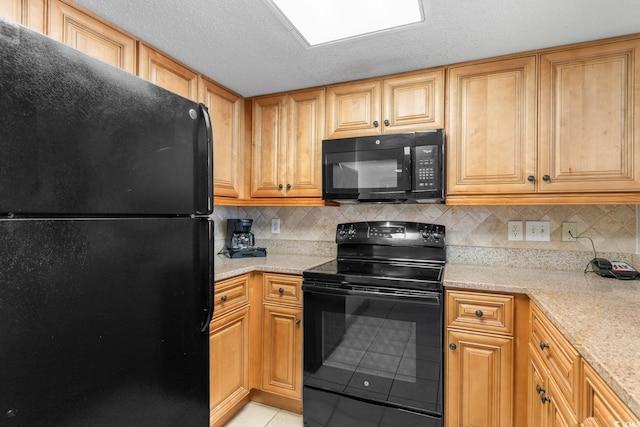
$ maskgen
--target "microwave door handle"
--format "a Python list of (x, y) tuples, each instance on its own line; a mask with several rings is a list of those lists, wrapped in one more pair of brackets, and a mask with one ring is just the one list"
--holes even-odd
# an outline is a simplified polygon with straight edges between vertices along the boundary
[(411, 151), (412, 151), (410, 146), (404, 146), (403, 165), (403, 171), (404, 191), (412, 191), (412, 170)]

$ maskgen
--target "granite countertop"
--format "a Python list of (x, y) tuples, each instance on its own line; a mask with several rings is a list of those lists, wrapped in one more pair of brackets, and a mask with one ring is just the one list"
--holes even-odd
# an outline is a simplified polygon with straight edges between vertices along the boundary
[[(547, 316), (556, 327), (583, 357), (636, 415), (640, 417), (640, 316), (635, 311), (640, 305), (640, 281), (625, 281), (603, 278), (593, 273), (543, 269), (509, 268), (448, 263), (445, 270), (444, 285), (448, 287), (526, 294)], [(261, 258), (230, 259), (221, 255), (215, 256), (215, 281), (254, 271), (300, 274), (305, 270), (329, 261), (335, 257), (281, 254), (270, 254)]]
[(217, 255), (214, 259), (214, 281), (222, 280), (228, 278), (253, 271), (295, 274), (301, 275), (303, 271), (334, 259), (336, 257), (329, 257), (302, 255), (280, 254), (269, 254), (265, 257), (243, 258), (231, 259), (223, 255)]
[(627, 281), (603, 278), (593, 273), (585, 274), (581, 271), (568, 271), (493, 267), (459, 264), (446, 264), (444, 286), (451, 287), (526, 294), (546, 314), (549, 319), (582, 356), (629, 407), (636, 416), (640, 416), (640, 315), (635, 311), (640, 305), (640, 281)]

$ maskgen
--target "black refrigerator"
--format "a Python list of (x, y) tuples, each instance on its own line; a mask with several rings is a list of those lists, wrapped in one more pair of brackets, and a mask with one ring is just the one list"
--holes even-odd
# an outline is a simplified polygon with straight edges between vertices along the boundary
[(212, 313), (213, 273), (212, 248), (212, 133), (206, 108), (0, 17), (0, 426), (80, 426), (84, 427), (205, 426), (209, 424), (209, 371), (208, 326)]

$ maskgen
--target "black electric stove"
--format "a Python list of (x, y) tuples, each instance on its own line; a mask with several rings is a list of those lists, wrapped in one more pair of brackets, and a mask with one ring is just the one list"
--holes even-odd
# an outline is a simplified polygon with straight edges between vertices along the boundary
[(303, 272), (304, 316), (304, 344), (303, 417), (305, 426), (326, 427), (349, 425), (365, 427), (407, 425), (441, 427), (443, 407), (443, 290), (442, 281), (446, 261), (445, 226), (413, 222), (377, 221), (339, 224), (336, 231), (337, 259)]

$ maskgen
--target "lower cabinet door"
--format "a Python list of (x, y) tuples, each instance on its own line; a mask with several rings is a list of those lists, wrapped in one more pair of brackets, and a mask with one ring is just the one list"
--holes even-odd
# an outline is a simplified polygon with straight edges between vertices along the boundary
[(546, 371), (542, 363), (535, 352), (536, 351), (530, 350), (528, 379), (528, 427), (544, 427), (545, 413), (548, 407), (544, 404), (548, 398), (547, 383), (546, 379), (547, 375)]
[(640, 426), (640, 419), (633, 414), (630, 410), (601, 378), (593, 369), (590, 365), (583, 360), (582, 403), (583, 413), (581, 418), (585, 427), (599, 427), (614, 426), (618, 425), (622, 426), (627, 425)]
[(249, 393), (249, 307), (247, 306), (213, 321), (210, 326), (210, 421), (212, 427), (220, 419)]
[(507, 337), (472, 333), (453, 330), (447, 332), (446, 351), (446, 373), (447, 383), (445, 387), (445, 422), (447, 427), (508, 427), (512, 425), (513, 377), (513, 338)]
[(576, 416), (569, 404), (562, 395), (559, 388), (552, 377), (548, 377), (548, 393), (549, 395), (544, 405), (548, 405), (547, 419), (544, 425), (546, 427), (578, 427), (579, 425), (576, 419)]
[(280, 394), (289, 397), (301, 399), (302, 353), (302, 309), (297, 307), (284, 307), (264, 304), (263, 343), (263, 375), (262, 386), (263, 390)]

